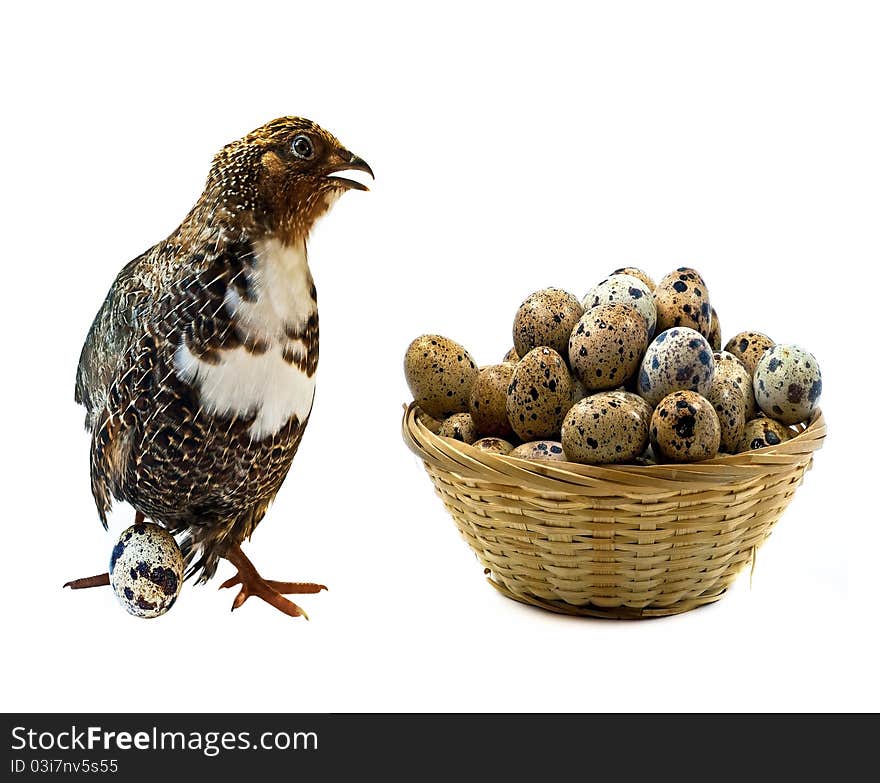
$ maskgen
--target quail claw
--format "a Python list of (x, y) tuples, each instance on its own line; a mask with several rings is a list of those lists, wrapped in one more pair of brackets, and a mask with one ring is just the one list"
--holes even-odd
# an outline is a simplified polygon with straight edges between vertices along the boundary
[(288, 599), (284, 598), (283, 594), (314, 594), (327, 589), (326, 585), (304, 582), (283, 582), (263, 579), (238, 546), (232, 546), (226, 556), (238, 569), (237, 573), (222, 583), (220, 589), (241, 585), (241, 589), (234, 600), (231, 609), (233, 611), (241, 606), (251, 595), (255, 595), (289, 616), (309, 618), (303, 609)]

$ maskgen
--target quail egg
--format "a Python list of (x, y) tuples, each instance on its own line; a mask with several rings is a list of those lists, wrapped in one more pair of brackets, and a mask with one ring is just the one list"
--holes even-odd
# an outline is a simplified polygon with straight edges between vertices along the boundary
[(641, 315), (631, 307), (618, 303), (610, 303), (596, 306), (586, 311), (572, 332), (568, 345), (568, 358), (573, 374), (579, 378), (588, 391), (614, 389), (635, 374), (648, 340), (646, 324)]
[(602, 392), (585, 398), (572, 407), (566, 415), (561, 429), (561, 441), (565, 452), (570, 460), (581, 463), (595, 464), (622, 463), (632, 461), (644, 451), (648, 443), (648, 424), (641, 410), (629, 401), (621, 398), (614, 392)]
[(112, 551), (109, 567), (110, 585), (119, 602), (132, 615), (143, 618), (153, 618), (166, 613), (174, 604), (180, 592), (184, 575), (184, 559), (175, 538), (163, 528), (152, 523), (138, 523), (123, 531)]
[(519, 361), (520, 357), (517, 352), (515, 347), (511, 347), (508, 351), (504, 356), (502, 360), (503, 363), (515, 363)]
[(509, 363), (503, 363), (482, 368), (472, 386), (469, 403), (470, 414), (477, 431), (481, 434), (508, 438), (514, 433), (507, 419), (506, 405), (507, 401), (507, 391), (516, 365)]
[(788, 427), (773, 419), (765, 417), (759, 417), (746, 422), (741, 440), (736, 451), (741, 452), (777, 445), (792, 438), (794, 434)]
[(754, 373), (753, 387), (757, 404), (766, 415), (785, 424), (792, 424), (807, 420), (816, 408), (822, 391), (822, 380), (819, 365), (814, 355), (797, 345), (774, 345), (766, 350), (758, 361)]
[(720, 446), (721, 451), (728, 453), (734, 453), (742, 439), (746, 420), (746, 402), (742, 388), (731, 377), (716, 372), (706, 397), (715, 409), (719, 422), (721, 435)]
[(642, 281), (648, 288), (651, 292), (656, 288), (656, 284), (652, 278), (645, 272), (639, 268), (631, 267), (625, 267), (614, 270), (611, 274), (613, 275), (624, 274), (632, 276)]
[(571, 378), (567, 365), (557, 351), (545, 346), (541, 346), (531, 350), (517, 363), (508, 389), (506, 407), (508, 420), (517, 436), (524, 441), (555, 438), (558, 434), (564, 417), (571, 403)]
[(715, 351), (720, 351), (722, 343), (721, 328), (717, 313), (714, 307), (711, 307), (711, 321), (709, 331), (707, 338), (714, 352)]
[(681, 267), (667, 275), (661, 280), (653, 293), (657, 312), (657, 333), (673, 327), (684, 326), (694, 329), (705, 336), (709, 334), (711, 325), (711, 307), (707, 288), (705, 282), (697, 271), (691, 268)]
[(496, 437), (485, 437), (473, 442), (473, 446), (483, 452), (506, 455), (514, 449), (513, 444), (504, 439)]
[(405, 353), (404, 368), (406, 380), (415, 401), (421, 409), (434, 418), (443, 419), (452, 414), (468, 411), (471, 387), (478, 374), (477, 366), (468, 352), (456, 342), (439, 335), (422, 335), (412, 342)]
[(716, 351), (713, 355), (716, 376), (723, 376), (731, 378), (742, 391), (745, 402), (745, 421), (755, 418), (757, 411), (757, 405), (755, 399), (752, 382), (752, 376), (740, 360), (728, 351)]
[(646, 428), (649, 424), (653, 412), (653, 408), (644, 398), (637, 394), (624, 390), (619, 389), (608, 392), (609, 396), (622, 400), (625, 404), (635, 408), (645, 420)]
[(509, 452), (509, 456), (523, 459), (534, 460), (567, 461), (561, 442), (550, 440), (539, 440), (524, 443), (518, 446)]
[(650, 431), (650, 439), (654, 453), (671, 462), (694, 462), (714, 458), (718, 453), (720, 442), (720, 425), (714, 408), (708, 400), (694, 391), (680, 390), (672, 393), (663, 398), (656, 407), (652, 416)]
[(641, 279), (625, 274), (614, 274), (599, 283), (587, 292), (582, 302), (585, 310), (589, 310), (600, 305), (614, 302), (631, 306), (639, 312), (645, 320), (649, 340), (654, 335), (656, 324), (656, 310), (651, 289)]
[(656, 406), (666, 395), (679, 390), (691, 390), (704, 394), (708, 393), (714, 373), (714, 360), (710, 345), (700, 333), (688, 327), (675, 327), (657, 334), (645, 353), (639, 373), (637, 387), (639, 395), (645, 398), (652, 406)]
[(583, 313), (583, 308), (579, 300), (573, 295), (561, 289), (555, 288), (546, 288), (531, 294), (520, 306), (514, 319), (513, 330), (513, 341), (516, 352), (522, 357), (535, 347), (548, 346), (564, 356), (567, 349), (569, 335)]
[(764, 351), (776, 344), (771, 338), (760, 332), (749, 331), (740, 333), (731, 338), (725, 346), (725, 350), (737, 357), (747, 369), (750, 375), (754, 375), (755, 368)]
[(454, 414), (443, 421), (438, 433), (439, 435), (466, 443), (471, 444), (477, 439), (477, 430), (470, 414), (462, 413)]

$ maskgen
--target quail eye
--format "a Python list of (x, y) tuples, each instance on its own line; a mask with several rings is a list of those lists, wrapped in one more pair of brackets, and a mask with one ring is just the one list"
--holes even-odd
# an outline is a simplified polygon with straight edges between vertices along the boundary
[(298, 135), (293, 139), (292, 146), (293, 153), (298, 157), (302, 159), (310, 159), (314, 154), (312, 143), (308, 136), (302, 135)]

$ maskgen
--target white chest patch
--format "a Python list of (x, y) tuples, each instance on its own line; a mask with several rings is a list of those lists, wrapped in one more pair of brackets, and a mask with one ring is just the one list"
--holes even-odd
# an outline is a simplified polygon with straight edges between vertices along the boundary
[(200, 405), (206, 412), (225, 417), (255, 417), (248, 432), (255, 441), (276, 434), (293, 414), (303, 422), (311, 410), (315, 388), (315, 374), (311, 376), (283, 357), (285, 349), (301, 355), (305, 350), (303, 345), (287, 336), (285, 327), (302, 327), (317, 310), (311, 295), (312, 285), (304, 245), (286, 246), (273, 240), (255, 245), (257, 261), (251, 277), (251, 289), (255, 295), (254, 301), (243, 301), (232, 287), (227, 290), (224, 304), (242, 331), (267, 345), (268, 349), (262, 353), (252, 353), (243, 347), (222, 351), (217, 364), (204, 362), (193, 354), (183, 342), (175, 350), (174, 364), (177, 377), (198, 389)]
[(242, 300), (234, 288), (227, 289), (225, 305), (230, 314), (236, 318), (239, 326), (254, 337), (265, 340), (283, 339), (285, 325), (301, 327), (316, 310), (316, 305), (311, 296), (312, 279), (308, 265), (305, 244), (285, 245), (275, 240), (256, 243), (254, 249), (258, 261), (251, 273), (251, 287), (256, 295), (256, 300), (252, 302)]

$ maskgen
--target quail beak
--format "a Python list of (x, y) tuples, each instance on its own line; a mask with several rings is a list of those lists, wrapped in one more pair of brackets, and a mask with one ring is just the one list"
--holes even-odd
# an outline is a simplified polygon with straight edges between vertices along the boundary
[(355, 180), (340, 176), (331, 176), (340, 172), (359, 171), (367, 173), (371, 178), (375, 179), (372, 169), (367, 162), (353, 153), (346, 150), (340, 150), (334, 157), (334, 162), (325, 178), (337, 186), (347, 189), (352, 189), (364, 191), (370, 190), (365, 184)]

